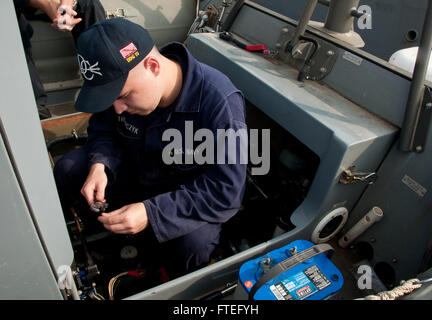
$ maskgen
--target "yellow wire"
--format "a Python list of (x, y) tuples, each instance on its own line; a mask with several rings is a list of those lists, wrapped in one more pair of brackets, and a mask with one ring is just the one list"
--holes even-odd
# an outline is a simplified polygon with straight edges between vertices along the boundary
[(109, 298), (110, 300), (114, 300), (114, 285), (119, 278), (123, 276), (128, 274), (128, 272), (123, 272), (112, 278), (109, 282), (108, 288)]

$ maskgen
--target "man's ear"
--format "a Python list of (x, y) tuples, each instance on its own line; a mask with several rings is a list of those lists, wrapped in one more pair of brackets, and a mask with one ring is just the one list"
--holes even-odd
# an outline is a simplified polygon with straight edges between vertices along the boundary
[(144, 66), (145, 69), (149, 71), (156, 76), (158, 76), (160, 72), (160, 63), (158, 59), (156, 57), (152, 56), (149, 56), (145, 58), (143, 62)]

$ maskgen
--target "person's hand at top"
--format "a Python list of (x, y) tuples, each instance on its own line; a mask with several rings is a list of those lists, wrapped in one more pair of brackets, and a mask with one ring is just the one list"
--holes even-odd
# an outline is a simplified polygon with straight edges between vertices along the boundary
[(71, 31), (75, 26), (77, 24), (83, 19), (74, 17), (78, 14), (73, 8), (74, 0), (61, 0), (58, 7), (56, 16), (53, 20), (52, 27), (61, 31)]

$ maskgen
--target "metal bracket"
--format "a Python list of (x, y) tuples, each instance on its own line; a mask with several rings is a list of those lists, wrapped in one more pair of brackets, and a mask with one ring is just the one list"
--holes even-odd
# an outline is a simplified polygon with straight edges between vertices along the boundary
[(58, 267), (57, 272), (58, 285), (61, 292), (65, 300), (71, 299), (76, 300), (80, 300), (76, 286), (74, 280), (73, 273), (70, 267), (66, 265), (62, 265)]
[(137, 16), (133, 16), (127, 15), (125, 9), (121, 8), (117, 8), (117, 9), (109, 11), (106, 11), (105, 14), (107, 19), (116, 18), (118, 17), (123, 18), (128, 18), (135, 17)]
[(426, 144), (431, 121), (432, 121), (432, 91), (430, 87), (425, 87), (423, 97), (422, 104), (419, 115), (418, 121), (414, 135), (413, 144), (413, 149), (417, 152), (423, 152), (425, 148)]
[(343, 184), (350, 184), (358, 182), (358, 181), (365, 182), (368, 184), (373, 184), (376, 180), (378, 175), (374, 172), (358, 172), (354, 171), (355, 167), (356, 166), (352, 166), (345, 170), (344, 170), (340, 178), (339, 182)]
[[(293, 50), (293, 54), (285, 51), (287, 45), (293, 37), (295, 33), (295, 28), (290, 25), (286, 25), (281, 30), (279, 38), (276, 44), (276, 47), (278, 51), (278, 58), (284, 62), (300, 70), (311, 53), (312, 47), (311, 43), (304, 43), (300, 42)], [(335, 46), (316, 37), (308, 35), (310, 37), (314, 39), (319, 43), (319, 47), (313, 59), (311, 60), (310, 69), (308, 73), (307, 78), (311, 80), (321, 80), (330, 73), (336, 63), (339, 52), (339, 49)]]

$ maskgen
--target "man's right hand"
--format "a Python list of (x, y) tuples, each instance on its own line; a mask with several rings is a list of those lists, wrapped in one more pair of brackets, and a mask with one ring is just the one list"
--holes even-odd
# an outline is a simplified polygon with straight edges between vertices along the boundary
[(107, 176), (105, 172), (105, 167), (102, 163), (97, 163), (92, 166), (85, 182), (81, 190), (81, 194), (85, 197), (89, 205), (93, 205), (95, 201), (105, 202), (105, 191), (107, 184), (108, 180)]

